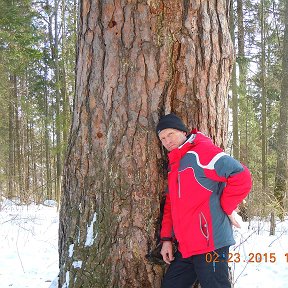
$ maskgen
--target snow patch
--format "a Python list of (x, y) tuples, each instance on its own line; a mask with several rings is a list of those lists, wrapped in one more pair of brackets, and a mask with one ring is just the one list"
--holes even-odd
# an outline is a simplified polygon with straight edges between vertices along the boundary
[(93, 235), (93, 228), (94, 224), (96, 221), (96, 213), (95, 211), (91, 224), (88, 226), (87, 224), (87, 234), (85, 243), (85, 247), (90, 246), (92, 246), (96, 237), (97, 237), (97, 232), (94, 238)]
[[(0, 266), (0, 286), (4, 288), (10, 287), (15, 288), (57, 288), (59, 268), (58, 259), (58, 215), (57, 208), (33, 204), (23, 206), (17, 205), (17, 201), (4, 199), (0, 204), (0, 253), (1, 257)], [(251, 223), (243, 222), (237, 217), (237, 221), (241, 224), (241, 229), (234, 229), (236, 244), (230, 248), (232, 273), (234, 277), (235, 288), (282, 288), (287, 287), (288, 279), (288, 237), (288, 216), (284, 221), (277, 220), (276, 236), (269, 236), (270, 222), (266, 220), (255, 217)], [(92, 245), (97, 235), (93, 235), (93, 227), (97, 218), (95, 213), (91, 222), (88, 227), (86, 243)], [(66, 272), (66, 283), (58, 287), (67, 288), (73, 285), (77, 278)], [(76, 268), (85, 267), (83, 261), (74, 261), (72, 267)], [(73, 257), (75, 246), (70, 245), (67, 252)], [(256, 256), (257, 252), (260, 256), (257, 263)], [(239, 255), (240, 262), (237, 262), (237, 255)], [(251, 258), (255, 262), (248, 262)]]
[(66, 277), (65, 281), (66, 280), (64, 284), (63, 283), (62, 288), (69, 288), (70, 277), (69, 272), (70, 271), (67, 271), (65, 277), (66, 275), (65, 279)]
[(0, 253), (1, 257), (0, 266), (0, 287), (26, 288), (24, 287), (34, 288), (38, 287), (45, 288), (49, 287), (56, 288), (57, 286), (51, 286), (52, 282), (59, 273), (58, 260), (58, 231), (59, 225), (57, 208), (34, 204), (26, 205), (19, 205), (17, 199), (13, 200), (4, 199), (0, 204), (0, 223), (1, 227), (0, 232)]
[(58, 203), (54, 200), (45, 200), (43, 203), (43, 205), (50, 207), (57, 207)]
[(81, 269), (82, 268), (82, 264), (83, 262), (79, 260), (80, 261), (74, 261), (72, 264), (74, 268), (80, 268)]
[(80, 231), (79, 229), (78, 234), (77, 241), (79, 245), (80, 242)]
[(70, 273), (68, 270), (66, 273), (66, 282), (65, 282), (67, 286), (67, 288), (69, 287), (70, 277)]
[(52, 282), (49, 287), (50, 288), (58, 288), (58, 284), (59, 278), (58, 275)]
[(69, 257), (71, 258), (73, 256), (74, 250), (74, 244), (71, 244), (69, 247)]

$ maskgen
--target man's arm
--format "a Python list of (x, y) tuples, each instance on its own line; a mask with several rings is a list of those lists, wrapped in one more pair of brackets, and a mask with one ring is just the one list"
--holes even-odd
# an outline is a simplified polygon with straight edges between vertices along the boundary
[[(244, 199), (247, 196), (251, 189), (252, 185), (252, 180), (251, 175), (248, 169), (248, 168), (243, 165), (242, 164), (243, 170), (242, 172), (238, 172), (232, 173), (227, 177), (227, 184), (223, 191), (223, 193), (221, 197), (221, 204), (222, 208), (227, 215), (231, 215), (232, 213)], [(235, 162), (236, 160), (231, 157)], [(238, 161), (237, 162), (240, 164)]]
[(214, 165), (214, 169), (205, 169), (205, 173), (207, 177), (216, 181), (222, 182), (226, 182), (226, 186), (223, 191), (221, 198), (221, 205), (224, 212), (228, 215), (232, 223), (234, 218), (232, 213), (248, 194), (250, 191), (252, 186), (252, 182), (251, 175), (247, 167), (243, 165), (238, 161), (232, 157), (228, 155), (224, 155), (218, 159)]
[(171, 209), (171, 204), (170, 197), (169, 193), (167, 193), (164, 207), (162, 223), (161, 228), (160, 236), (161, 240), (172, 240), (172, 233), (173, 227)]
[(168, 264), (170, 264), (174, 259), (173, 255), (172, 238), (173, 222), (172, 224), (171, 206), (170, 197), (169, 193), (167, 193), (164, 207), (162, 223), (161, 229), (160, 236), (162, 243), (161, 255), (162, 255), (164, 261)]

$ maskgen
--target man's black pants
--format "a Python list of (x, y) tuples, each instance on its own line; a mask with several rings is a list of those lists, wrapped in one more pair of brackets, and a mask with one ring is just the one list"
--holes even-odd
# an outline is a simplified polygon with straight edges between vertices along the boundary
[(162, 288), (191, 288), (194, 283), (198, 279), (202, 288), (231, 288), (228, 273), (228, 260), (229, 246), (227, 246), (208, 253), (192, 256), (188, 258), (182, 258), (181, 254), (180, 252), (176, 252), (174, 261), (172, 261), (164, 277), (163, 281)]

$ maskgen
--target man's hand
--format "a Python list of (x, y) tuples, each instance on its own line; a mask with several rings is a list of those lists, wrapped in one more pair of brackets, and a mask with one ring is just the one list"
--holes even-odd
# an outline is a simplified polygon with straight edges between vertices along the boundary
[(230, 220), (231, 224), (238, 228), (241, 228), (240, 224), (239, 224), (235, 218), (235, 213), (237, 212), (233, 211), (232, 214), (228, 215), (228, 216)]
[(171, 264), (171, 260), (172, 261), (174, 260), (173, 253), (172, 242), (170, 241), (164, 241), (162, 245), (162, 248), (160, 254), (162, 255), (163, 259), (167, 264)]

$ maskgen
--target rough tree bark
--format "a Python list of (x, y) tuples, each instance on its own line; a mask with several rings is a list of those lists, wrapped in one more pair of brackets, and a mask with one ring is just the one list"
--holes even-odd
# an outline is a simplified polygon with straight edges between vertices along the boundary
[(222, 0), (196, 1), (180, 0), (154, 1), (111, 1), (81, 0), (80, 7), (77, 64), (76, 95), (74, 105), (73, 120), (64, 170), (59, 236), (60, 264), (59, 287), (160, 287), (163, 270), (163, 266), (148, 262), (145, 257), (156, 245), (157, 240), (160, 199), (165, 186), (162, 150), (155, 134), (155, 127), (160, 115), (171, 111), (181, 115), (189, 127), (196, 127), (213, 138), (216, 143), (225, 147), (227, 128), (227, 89), (232, 66), (233, 53), (227, 20), (228, 4)]

